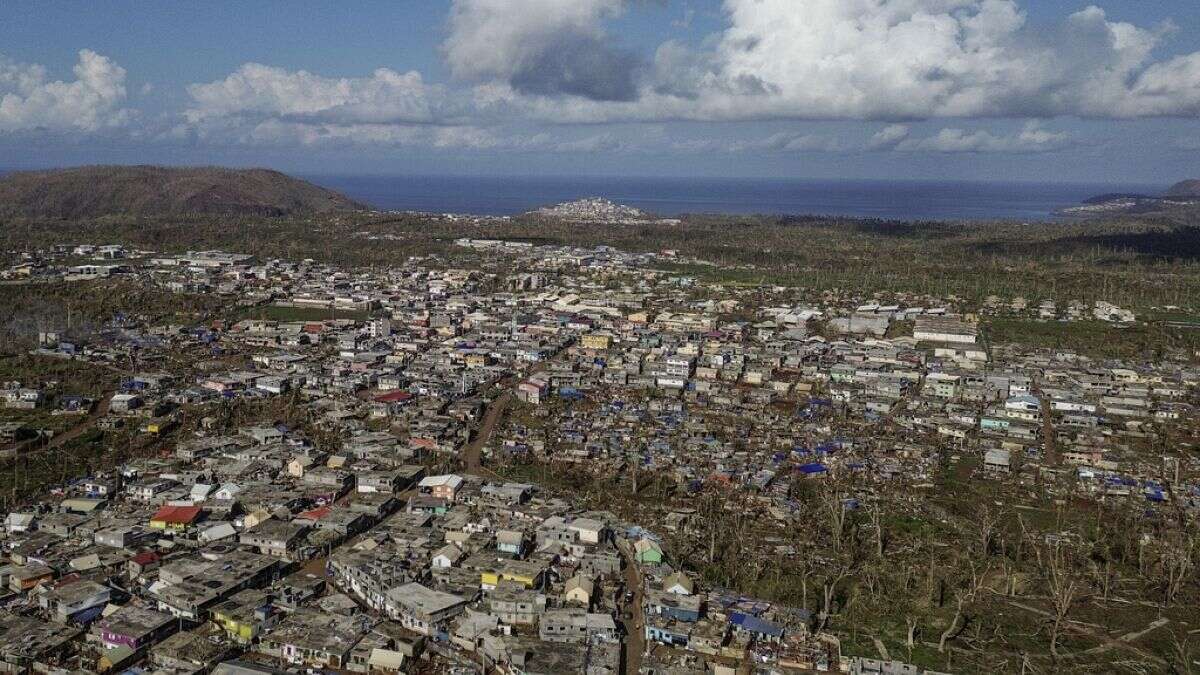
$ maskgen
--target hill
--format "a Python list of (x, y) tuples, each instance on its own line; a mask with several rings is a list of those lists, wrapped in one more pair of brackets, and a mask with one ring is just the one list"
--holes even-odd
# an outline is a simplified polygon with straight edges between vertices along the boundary
[(281, 216), (368, 208), (341, 194), (272, 170), (207, 167), (192, 168), (149, 166), (87, 166), (43, 171), (16, 172), (0, 178), (0, 216), (65, 219), (85, 219), (113, 215), (152, 216), (199, 214)]
[(1200, 198), (1200, 179), (1191, 179), (1178, 182), (1166, 191), (1163, 196), (1169, 198)]

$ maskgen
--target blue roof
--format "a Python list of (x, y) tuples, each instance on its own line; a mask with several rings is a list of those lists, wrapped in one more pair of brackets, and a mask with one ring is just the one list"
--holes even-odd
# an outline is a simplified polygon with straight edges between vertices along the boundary
[(784, 631), (782, 628), (764, 620), (754, 616), (740, 612), (733, 612), (730, 616), (730, 623), (743, 629), (750, 632), (776, 637), (782, 637)]
[(810, 463), (799, 466), (798, 470), (806, 474), (815, 474), (828, 471), (828, 467), (820, 463)]
[(98, 606), (86, 609), (71, 615), (71, 619), (81, 624), (88, 624), (100, 616), (106, 605), (98, 605)]

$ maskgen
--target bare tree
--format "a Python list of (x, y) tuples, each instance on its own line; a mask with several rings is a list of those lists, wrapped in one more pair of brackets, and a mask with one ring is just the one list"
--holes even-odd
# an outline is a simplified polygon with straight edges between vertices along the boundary
[(986, 557), (991, 555), (996, 541), (997, 533), (1007, 514), (1005, 510), (997, 508), (989, 502), (984, 501), (977, 510), (975, 523), (978, 528), (978, 542), (981, 556)]
[(850, 576), (852, 569), (849, 561), (840, 558), (835, 564), (834, 569), (822, 580), (822, 597), (823, 601), (820, 619), (819, 630), (823, 630), (827, 624), (832, 614), (834, 600), (839, 586), (843, 580)]
[(849, 511), (845, 494), (832, 486), (820, 492), (820, 501), (822, 510), (827, 519), (833, 549), (839, 553), (842, 549), (849, 519)]
[(1171, 644), (1172, 653), (1170, 658), (1172, 672), (1182, 675), (1193, 675), (1196, 671), (1196, 659), (1195, 648), (1191, 641), (1191, 636), (1187, 631), (1181, 632), (1173, 630)]
[(1035, 548), (1039, 568), (1041, 569), (1051, 603), (1054, 616), (1050, 636), (1050, 650), (1053, 657), (1058, 660), (1058, 641), (1060, 633), (1070, 611), (1078, 599), (1083, 589), (1075, 573), (1070, 546), (1056, 542)]
[(957, 585), (957, 589), (955, 593), (955, 610), (950, 623), (942, 633), (939, 639), (938, 652), (944, 652), (946, 642), (959, 628), (959, 623), (963, 620), (966, 608), (976, 599), (985, 586), (991, 570), (990, 565), (982, 565), (974, 561), (969, 561), (964, 575)]
[(874, 534), (875, 548), (874, 552), (876, 557), (882, 558), (884, 553), (885, 545), (885, 531), (883, 523), (883, 506), (881, 502), (877, 500), (870, 505), (866, 510), (869, 521)]
[(1163, 600), (1166, 605), (1174, 604), (1184, 584), (1191, 578), (1196, 567), (1196, 560), (1200, 543), (1194, 533), (1183, 529), (1177, 529), (1164, 538), (1158, 554), (1158, 562), (1157, 566), (1164, 595)]

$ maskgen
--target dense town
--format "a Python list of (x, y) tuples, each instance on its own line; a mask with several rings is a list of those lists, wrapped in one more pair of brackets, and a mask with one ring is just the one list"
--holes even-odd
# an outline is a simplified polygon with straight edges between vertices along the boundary
[[(1115, 333), (1142, 320), (1133, 308), (1064, 298), (990, 298), (977, 306), (959, 298), (714, 282), (683, 271), (709, 265), (670, 250), (652, 253), (466, 238), (453, 242), (473, 265), (437, 256), (415, 257), (387, 268), (343, 268), (311, 260), (262, 259), (224, 250), (168, 253), (86, 244), (27, 251), (1, 275), (7, 284), (137, 284), (177, 298), (200, 294), (222, 299), (221, 317), (155, 324), (130, 307), (84, 329), (81, 320), (38, 326), (36, 344), (19, 358), (98, 373), (87, 390), (59, 377), (6, 372), (0, 387), (0, 452), (12, 475), (4, 501), (0, 668), (9, 672), (270, 673), (285, 671), (384, 673), (932, 673), (974, 670), (968, 605), (986, 591), (1036, 618), (1052, 652), (1084, 639), (1136, 654), (1135, 638), (1108, 635), (1073, 614), (1058, 568), (1046, 565), (1048, 592), (1020, 594), (1035, 584), (1027, 573), (941, 584), (937, 625), (907, 618), (907, 645), (851, 630), (843, 617), (870, 601), (847, 589), (862, 556), (910, 555), (890, 546), (887, 523), (945, 522), (952, 517), (929, 496), (948, 480), (984, 498), (968, 507), (981, 535), (981, 560), (999, 560), (1001, 512), (1039, 530), (1019, 559), (1044, 562), (1082, 545), (1065, 520), (1117, 503), (1157, 519), (1192, 518), (1200, 502), (1200, 481), (1193, 449), (1200, 367), (1189, 352), (1125, 361), (987, 340), (981, 326), (990, 318), (1110, 325)], [(103, 447), (85, 475), (62, 475), (37, 459), (90, 435)], [(1193, 577), (1198, 550), (1192, 542), (1157, 598), (1167, 608)], [(1165, 527), (1142, 548), (1173, 545)], [(1171, 618), (1158, 618), (1137, 630), (1168, 630)], [(904, 583), (920, 586), (931, 561)], [(1114, 581), (1103, 597), (1134, 591)], [(119, 443), (121, 461), (102, 460)], [(820, 530), (820, 547), (800, 534)], [(908, 515), (881, 513), (885, 501)]]

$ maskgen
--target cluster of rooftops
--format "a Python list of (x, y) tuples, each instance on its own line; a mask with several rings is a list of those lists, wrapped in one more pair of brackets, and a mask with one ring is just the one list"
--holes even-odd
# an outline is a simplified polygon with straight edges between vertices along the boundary
[[(662, 669), (697, 663), (727, 673), (750, 661), (778, 671), (893, 667), (842, 656), (836, 636), (813, 632), (809, 612), (701, 584), (672, 560), (663, 535), (691, 527), (695, 509), (656, 511), (637, 524), (582, 506), (575, 497), (490, 473), (491, 463), (551, 462), (602, 475), (651, 476), (681, 485), (683, 495), (713, 487), (750, 494), (757, 517), (799, 523), (792, 485), (854, 473), (920, 486), (927, 484), (942, 447), (955, 447), (954, 461), (973, 462), (979, 479), (1019, 481), (1074, 475), (1070, 488), (1097, 497), (1140, 489), (1151, 503), (1168, 498), (1161, 485), (1182, 467), (1144, 460), (1137, 448), (1196, 415), (1187, 402), (1200, 373), (1182, 360), (1127, 364), (982, 343), (978, 315), (959, 299), (900, 294), (878, 301), (845, 292), (717, 285), (656, 268), (675, 253), (631, 254), (608, 248), (517, 246), (462, 240), (484, 258), (473, 270), (420, 258), (385, 270), (349, 269), (308, 261), (267, 260), (213, 251), (173, 256), (106, 250), (104, 256), (130, 266), (122, 273), (173, 292), (225, 294), (246, 306), (237, 316), (191, 325), (152, 325), (130, 315), (88, 338), (44, 333), (35, 354), (102, 364), (138, 363), (104, 399), (103, 428), (153, 439), (169, 451), (76, 479), (6, 514), (2, 660), (13, 668), (121, 669), (141, 664), (165, 672), (253, 672), (281, 666), (396, 673), (423, 659), (449, 668), (477, 663), (506, 672), (617, 672), (632, 632), (652, 645), (645, 662)], [(222, 409), (259, 402), (288, 403), (290, 418), (233, 421)], [(47, 405), (40, 389), (19, 382), (3, 390), (15, 409)], [(749, 542), (744, 555), (767, 555), (772, 542)], [(1195, 485), (1172, 493), (1195, 508)]]

